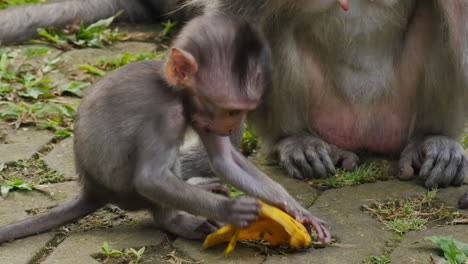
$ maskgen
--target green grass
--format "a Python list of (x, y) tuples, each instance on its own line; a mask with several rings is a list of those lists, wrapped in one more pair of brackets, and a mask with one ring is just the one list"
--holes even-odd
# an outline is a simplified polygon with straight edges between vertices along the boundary
[(366, 264), (387, 264), (391, 263), (391, 259), (387, 256), (369, 256), (367, 259)]
[(117, 16), (118, 16), (123, 12), (122, 11), (109, 18), (100, 20), (90, 25), (86, 26), (79, 19), (75, 20), (73, 24), (64, 29), (59, 29), (51, 27), (49, 28), (42, 28), (38, 29), (38, 33), (41, 37), (41, 41), (31, 41), (34, 43), (48, 43), (60, 49), (69, 50), (73, 48), (79, 48), (92, 47), (103, 48), (108, 45), (112, 45), (113, 43), (122, 39), (126, 36), (126, 32), (119, 32), (119, 28), (109, 28)]
[(404, 233), (410, 231), (419, 231), (430, 222), (428, 221), (430, 220), (419, 217), (415, 217), (409, 216), (407, 217), (399, 217), (391, 220), (387, 222), (387, 226), (395, 231), (399, 233)]
[(7, 182), (11, 182), (22, 181), (32, 186), (40, 184), (51, 183), (55, 183), (62, 182), (65, 180), (62, 175), (58, 172), (48, 167), (45, 163), (41, 158), (33, 158), (25, 160), (21, 160), (1, 165), (0, 178)]
[(374, 161), (376, 162), (364, 163), (354, 170), (349, 172), (341, 170), (337, 170), (336, 175), (323, 179), (316, 179), (308, 182), (313, 186), (319, 187), (338, 188), (340, 187), (357, 185), (367, 183), (375, 182), (380, 179), (387, 179), (387, 172), (390, 164), (386, 161)]
[(101, 70), (110, 71), (114, 70), (120, 67), (133, 62), (151, 60), (159, 60), (164, 59), (165, 53), (159, 52), (153, 52), (133, 54), (126, 52), (125, 53), (114, 57), (103, 57), (98, 60), (95, 66)]
[(98, 60), (95, 65), (85, 64), (78, 65), (77, 69), (85, 71), (92, 75), (101, 76), (101, 77), (106, 75), (108, 71), (111, 71), (130, 63), (141, 61), (152, 60), (159, 60), (164, 58), (165, 53), (159, 52), (153, 52), (133, 54), (126, 52), (125, 53), (112, 57), (103, 57)]
[(377, 201), (369, 205), (364, 205), (363, 208), (371, 213), (376, 218), (386, 225), (390, 229), (399, 234), (403, 234), (410, 231), (417, 231), (425, 229), (430, 224), (434, 222), (441, 223), (449, 223), (452, 221), (464, 217), (459, 213), (453, 212), (446, 207), (443, 203), (438, 200), (437, 190), (435, 189), (413, 197), (405, 199), (389, 199), (385, 201)]
[(462, 146), (466, 149), (468, 149), (468, 134), (465, 134), (463, 138), (461, 144), (462, 142)]
[(243, 136), (241, 142), (241, 147), (240, 145), (241, 152), (245, 155), (250, 155), (255, 152), (258, 146), (258, 139), (254, 133), (250, 130), (247, 128), (245, 128), (243, 132)]

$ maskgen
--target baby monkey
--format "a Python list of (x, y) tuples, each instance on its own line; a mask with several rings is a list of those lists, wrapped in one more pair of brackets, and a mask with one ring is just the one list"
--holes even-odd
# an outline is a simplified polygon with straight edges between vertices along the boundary
[[(80, 194), (74, 199), (43, 214), (0, 228), (0, 242), (14, 239), (46, 231), (87, 215), (108, 203), (115, 204), (126, 210), (146, 209), (152, 211), (157, 226), (174, 234), (190, 239), (202, 239), (220, 227), (220, 221), (243, 227), (251, 225), (259, 215), (260, 206), (255, 197), (280, 208), (307, 226), (315, 228), (320, 242), (330, 243), (330, 235), (327, 224), (299, 205), (282, 186), (272, 180), (253, 165), (233, 147), (228, 136), (240, 129), (240, 125), (248, 111), (253, 110), (260, 102), (270, 82), (271, 61), (269, 48), (262, 36), (251, 24), (240, 18), (221, 16), (205, 16), (193, 20), (185, 26), (169, 51), (167, 61), (148, 61), (129, 64), (114, 71), (93, 86), (80, 105), (75, 127), (74, 148), (76, 167), (82, 186)], [(252, 196), (232, 199), (212, 193), (212, 189), (222, 189), (223, 185), (218, 178), (193, 178), (186, 182), (180, 178), (179, 149), (189, 126), (199, 135), (208, 154), (211, 167), (219, 178)]]

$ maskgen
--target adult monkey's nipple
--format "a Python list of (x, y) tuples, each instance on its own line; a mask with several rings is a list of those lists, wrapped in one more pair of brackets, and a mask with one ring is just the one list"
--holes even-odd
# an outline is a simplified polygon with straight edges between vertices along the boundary
[(349, 7), (348, 0), (336, 0), (340, 5), (344, 11), (348, 11), (349, 9)]

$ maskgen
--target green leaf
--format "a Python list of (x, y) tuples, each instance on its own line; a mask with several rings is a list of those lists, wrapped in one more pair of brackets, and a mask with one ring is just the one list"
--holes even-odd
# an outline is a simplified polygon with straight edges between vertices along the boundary
[(8, 185), (3, 185), (3, 183), (0, 187), (0, 190), (2, 197), (5, 197), (3, 198), (7, 197), (7, 196), (9, 192), (13, 187), (12, 187)]
[(145, 247), (142, 247), (138, 252), (138, 256), (140, 257), (144, 254), (145, 250)]
[(109, 246), (108, 242), (104, 242), (102, 248), (101, 246), (102, 251), (106, 253), (107, 254), (111, 252), (110, 246)]
[(118, 13), (113, 16), (106, 19), (103, 19), (96, 22), (88, 26), (85, 30), (86, 31), (94, 31), (98, 29), (107, 28), (113, 22), (116, 17), (120, 16), (123, 12), (123, 10), (120, 10)]
[(63, 86), (59, 88), (62, 92), (63, 93), (67, 92), (75, 95), (79, 97), (82, 97), (83, 95), (82, 89), (90, 85), (90, 83), (88, 82), (73, 82), (65, 86)]
[(468, 245), (461, 242), (457, 241), (451, 236), (434, 236), (430, 237), (427, 237), (423, 240), (429, 241), (437, 245), (441, 248), (444, 253), (445, 259), (449, 261), (450, 264), (463, 264), (468, 257), (466, 254), (466, 252)]
[(123, 253), (119, 250), (112, 249), (110, 253), (108, 255), (112, 257), (119, 257), (123, 255)]
[(15, 87), (11, 85), (6, 83), (1, 83), (0, 81), (0, 93), (7, 93), (12, 91), (16, 88)]
[(48, 48), (44, 47), (30, 47), (32, 48), (27, 48), (25, 51), (25, 55), (27, 59), (29, 59), (35, 56), (38, 56), (46, 54), (49, 50)]
[(37, 31), (39, 35), (56, 44), (60, 43), (59, 42), (59, 40), (57, 36), (54, 36), (48, 33), (47, 30), (43, 29), (44, 28), (39, 28)]
[(239, 190), (233, 186), (229, 184), (227, 184), (227, 186), (231, 191), (231, 193), (227, 196), (233, 198), (238, 197), (245, 196), (245, 193)]
[(39, 120), (38, 122), (37, 120), (37, 126), (42, 129), (55, 128), (58, 124), (58, 122), (52, 121)]
[(78, 65), (77, 69), (86, 71), (92, 74), (100, 76), (105, 76), (107, 74), (106, 72), (99, 69), (91, 65), (87, 64), (80, 64), (82, 65)]
[(57, 68), (57, 64), (62, 63), (65, 57), (63, 56), (58, 56), (60, 57), (52, 58), (48, 58), (44, 59), (44, 62), (47, 64), (42, 68), (43, 73), (47, 73)]
[(72, 133), (68, 131), (64, 130), (58, 130), (60, 131), (56, 131), (55, 134), (55, 135), (60, 136), (67, 137), (71, 136)]
[(31, 190), (34, 188), (27, 183), (21, 180), (18, 180), (14, 182), (10, 185), (14, 188), (22, 190)]
[(0, 183), (0, 190), (2, 197), (6, 197), (11, 190), (31, 190), (35, 187), (21, 180), (17, 180), (16, 182), (10, 183), (6, 182)]
[(3, 53), (0, 59), (0, 72), (5, 73), (7, 69), (8, 63), (8, 55), (7, 53)]
[(458, 249), (466, 256), (468, 257), (468, 244), (460, 242), (460, 241), (454, 239), (455, 244)]
[(39, 97), (48, 98), (55, 97), (55, 95), (47, 91), (50, 89), (50, 86), (40, 86), (36, 87), (28, 88), (26, 91), (18, 93), (20, 96), (30, 98), (38, 99)]
[(137, 251), (135, 249), (131, 248), (129, 248), (128, 251), (134, 255), (136, 257), (138, 257), (139, 256)]

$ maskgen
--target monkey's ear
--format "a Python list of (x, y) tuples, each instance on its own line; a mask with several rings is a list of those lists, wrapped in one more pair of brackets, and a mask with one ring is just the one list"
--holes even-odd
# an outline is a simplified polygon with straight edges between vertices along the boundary
[(166, 76), (171, 85), (175, 87), (180, 87), (188, 86), (193, 77), (198, 70), (198, 64), (193, 56), (189, 53), (183, 50), (176, 48), (171, 48), (166, 64), (165, 69)]

